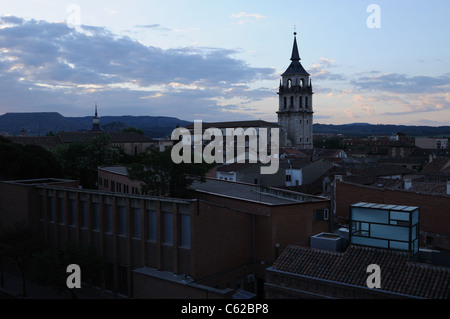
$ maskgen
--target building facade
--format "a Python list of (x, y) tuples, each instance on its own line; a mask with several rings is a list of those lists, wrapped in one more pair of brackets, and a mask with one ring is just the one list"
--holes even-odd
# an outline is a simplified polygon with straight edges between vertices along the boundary
[(283, 250), (291, 243), (307, 246), (311, 234), (329, 230), (329, 220), (314, 220), (314, 211), (330, 208), (328, 199), (250, 185), (213, 180), (196, 185), (197, 196), (193, 199), (181, 199), (166, 197), (157, 197), (77, 188), (76, 181), (52, 180), (0, 182), (0, 224), (6, 227), (14, 221), (25, 221), (39, 232), (41, 239), (55, 248), (63, 248), (66, 242), (74, 242), (86, 247), (94, 247), (105, 258), (106, 266), (102, 291), (131, 298), (231, 298), (239, 291), (245, 290), (252, 296), (262, 296), (264, 285), (264, 269), (272, 264)]
[(301, 148), (308, 149), (313, 148), (313, 102), (312, 104), (313, 91), (309, 73), (303, 68), (299, 54), (296, 37), (296, 33), (294, 33), (294, 41), (291, 59), (291, 63), (285, 72), (281, 76), (279, 92), (278, 124), (286, 131), (287, 141), (287, 145), (296, 148)]

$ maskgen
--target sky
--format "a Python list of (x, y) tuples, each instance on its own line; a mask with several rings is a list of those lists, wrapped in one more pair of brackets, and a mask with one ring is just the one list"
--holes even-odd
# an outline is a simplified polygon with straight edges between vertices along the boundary
[(442, 126), (450, 123), (450, 0), (421, 1), (417, 0), (341, 0), (294, 1), (242, 0), (219, 1), (215, 0), (107, 0), (56, 0), (0, 0), (0, 115), (10, 112), (58, 112), (65, 116), (91, 116), (97, 103), (100, 116), (115, 115), (133, 115), (168, 116), (190, 121), (199, 120), (206, 122), (260, 119), (277, 122), (278, 97), (277, 93), (280, 76), (289, 66), (295, 30), (303, 67), (312, 75), (313, 93), (314, 123), (331, 124), (362, 123)]

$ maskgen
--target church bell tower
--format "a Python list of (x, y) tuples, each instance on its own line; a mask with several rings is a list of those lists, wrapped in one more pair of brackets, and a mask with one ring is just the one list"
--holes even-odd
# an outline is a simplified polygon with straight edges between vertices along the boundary
[(312, 98), (313, 94), (312, 85), (309, 73), (305, 70), (300, 62), (300, 58), (298, 48), (296, 37), (297, 33), (294, 31), (294, 41), (291, 58), (291, 62), (288, 68), (281, 76), (280, 84), (278, 93), (279, 97), (278, 124), (285, 130), (287, 137), (287, 146), (294, 147), (300, 149), (308, 149), (313, 148), (313, 115)]

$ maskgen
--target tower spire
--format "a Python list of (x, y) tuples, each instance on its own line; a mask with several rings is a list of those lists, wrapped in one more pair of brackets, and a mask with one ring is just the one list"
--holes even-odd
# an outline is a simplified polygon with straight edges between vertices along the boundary
[(291, 61), (293, 62), (297, 62), (301, 60), (300, 56), (299, 55), (298, 47), (296, 38), (297, 32), (294, 32), (294, 41), (292, 53), (291, 57)]

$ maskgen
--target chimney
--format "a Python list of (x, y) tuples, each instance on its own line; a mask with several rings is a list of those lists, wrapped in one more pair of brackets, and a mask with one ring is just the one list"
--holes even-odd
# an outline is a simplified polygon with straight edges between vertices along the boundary
[(446, 194), (449, 195), (450, 195), (450, 181), (447, 181), (447, 190)]
[(412, 179), (405, 179), (404, 182), (404, 189), (407, 190), (411, 189), (412, 187)]

